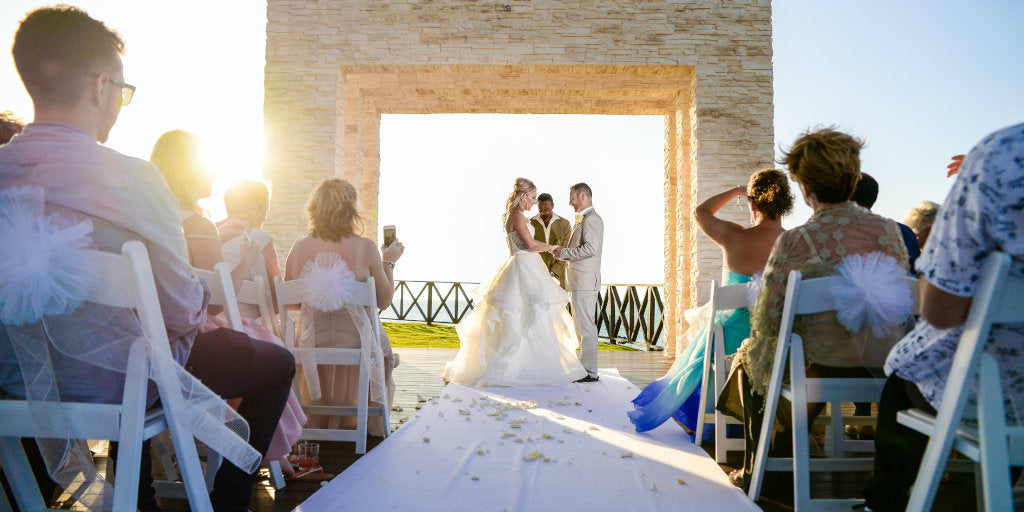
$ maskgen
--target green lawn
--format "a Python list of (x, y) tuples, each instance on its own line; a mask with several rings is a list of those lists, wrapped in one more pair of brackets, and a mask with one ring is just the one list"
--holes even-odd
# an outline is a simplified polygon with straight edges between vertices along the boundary
[[(437, 324), (431, 326), (424, 323), (398, 322), (382, 322), (390, 340), (392, 347), (445, 348), (459, 348), (459, 341), (454, 326)], [(600, 342), (599, 351), (637, 351), (634, 348), (622, 345)]]

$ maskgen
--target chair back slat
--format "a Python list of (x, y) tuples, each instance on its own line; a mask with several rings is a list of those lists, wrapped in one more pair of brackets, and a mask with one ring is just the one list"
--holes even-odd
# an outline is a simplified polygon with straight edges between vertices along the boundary
[(732, 284), (734, 285), (721, 286), (713, 290), (712, 309), (716, 311), (728, 310), (748, 307), (747, 293), (748, 289), (747, 284)]
[(196, 275), (202, 277), (208, 284), (211, 294), (210, 305), (223, 307), (230, 328), (237, 331), (244, 331), (234, 287), (228, 267), (224, 261), (215, 265), (213, 271), (197, 268), (193, 269)]
[(1024, 289), (1024, 278), (1014, 275), (1008, 275), (1005, 279), (1000, 292), (991, 307), (990, 317), (992, 323), (1019, 323), (1024, 322), (1024, 293), (1020, 292)]
[(86, 299), (87, 301), (111, 307), (134, 308), (137, 302), (138, 291), (133, 282), (132, 275), (123, 271), (130, 265), (127, 257), (122, 254), (109, 253), (97, 251), (90, 251), (89, 255), (99, 266), (97, 273), (101, 278), (103, 282), (92, 286)]

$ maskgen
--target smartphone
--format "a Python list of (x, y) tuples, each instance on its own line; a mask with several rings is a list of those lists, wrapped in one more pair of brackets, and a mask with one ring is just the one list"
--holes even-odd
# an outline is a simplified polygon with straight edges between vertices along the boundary
[(396, 237), (396, 229), (394, 225), (385, 225), (383, 228), (383, 232), (384, 238), (383, 243), (385, 247), (389, 246), (395, 241)]

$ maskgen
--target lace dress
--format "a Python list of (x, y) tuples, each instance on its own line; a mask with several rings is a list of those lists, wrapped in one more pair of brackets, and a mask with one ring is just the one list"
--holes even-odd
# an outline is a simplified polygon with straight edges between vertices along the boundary
[(510, 255), (490, 281), (475, 290), (474, 309), (456, 327), (461, 347), (454, 360), (445, 364), (444, 379), (469, 386), (504, 386), (517, 387), (562, 386), (588, 375), (574, 353), (578, 343), (572, 320), (566, 308), (570, 297), (550, 275), (540, 255), (527, 249), (526, 244), (514, 230), (507, 237)]
[[(776, 241), (764, 272), (761, 290), (751, 315), (751, 335), (739, 348), (733, 365), (742, 364), (755, 394), (764, 395), (771, 375), (789, 271), (798, 269), (805, 279), (832, 275), (837, 265), (847, 256), (877, 252), (893, 257), (902, 268), (909, 269), (907, 251), (897, 224), (893, 221), (874, 214), (849, 202), (818, 209), (805, 224), (785, 233)], [(881, 368), (890, 349), (899, 338), (899, 332), (881, 339), (873, 337), (870, 332), (851, 333), (839, 323), (835, 311), (816, 314), (796, 316), (793, 330), (803, 338), (807, 363), (828, 366)]]

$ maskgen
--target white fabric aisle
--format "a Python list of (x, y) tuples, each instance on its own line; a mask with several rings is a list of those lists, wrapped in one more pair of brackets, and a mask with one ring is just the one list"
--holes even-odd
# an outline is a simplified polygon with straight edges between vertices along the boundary
[(381, 510), (422, 511), (457, 510), (502, 511), (538, 511), (559, 510), (615, 511), (696, 510), (735, 511), (760, 510), (738, 489), (733, 486), (713, 459), (689, 441), (682, 430), (671, 421), (643, 435), (635, 432), (625, 413), (638, 389), (612, 369), (602, 369), (600, 382), (553, 388), (470, 388), (456, 384), (447, 385), (439, 398), (426, 403), (408, 423), (295, 509), (304, 512)]

